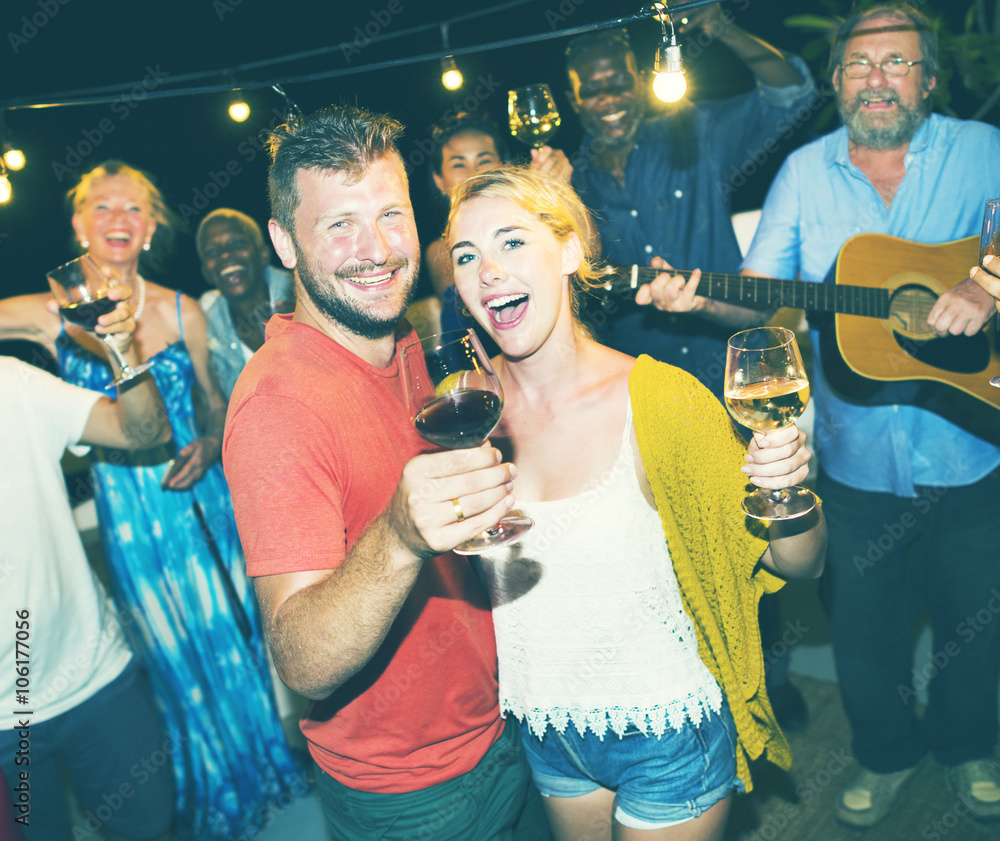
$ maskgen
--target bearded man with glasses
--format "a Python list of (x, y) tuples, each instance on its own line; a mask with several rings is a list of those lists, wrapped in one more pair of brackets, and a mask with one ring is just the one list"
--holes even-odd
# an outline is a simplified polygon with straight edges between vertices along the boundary
[[(839, 797), (836, 816), (844, 823), (868, 828), (885, 818), (902, 785), (928, 752), (944, 767), (946, 780), (959, 798), (955, 814), (983, 820), (1000, 820), (1000, 775), (996, 763), (1000, 622), (991, 621), (1000, 610), (1000, 567), (995, 560), (1000, 534), (1000, 448), (938, 415), (916, 405), (869, 405), (856, 394), (833, 390), (827, 377), (831, 359), (822, 351), (812, 380), (820, 469), (818, 489), (830, 527), (826, 594), (838, 678), (860, 771)], [(865, 231), (931, 245), (978, 234), (986, 199), (1000, 195), (1000, 131), (984, 124), (931, 114), (931, 95), (939, 80), (936, 40), (929, 21), (909, 6), (883, 5), (851, 16), (836, 33), (830, 66), (843, 127), (790, 155), (772, 185), (755, 240), (744, 262), (744, 274), (823, 281), (847, 239)], [(991, 297), (968, 278), (941, 294), (927, 316), (928, 327), (941, 337), (978, 334), (994, 310)], [(918, 617), (926, 610), (934, 633), (930, 663), (913, 664), (913, 636)], [(918, 694), (929, 683), (928, 704), (922, 717), (915, 710)], [(922, 271), (918, 262), (897, 271)]]

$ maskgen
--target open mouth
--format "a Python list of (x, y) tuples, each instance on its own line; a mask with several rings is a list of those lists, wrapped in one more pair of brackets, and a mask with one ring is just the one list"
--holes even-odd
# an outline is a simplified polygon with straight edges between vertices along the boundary
[(862, 97), (861, 100), (862, 104), (867, 108), (878, 110), (885, 110), (895, 105), (896, 101), (896, 97), (884, 98)]
[(222, 283), (228, 286), (235, 286), (245, 281), (247, 273), (247, 267), (241, 264), (232, 264), (224, 268), (219, 272), (219, 276)]
[(375, 286), (386, 283), (391, 280), (396, 270), (392, 270), (382, 274), (373, 276), (351, 276), (346, 279), (354, 285), (365, 287)]
[(132, 238), (130, 234), (123, 232), (110, 232), (105, 236), (106, 241), (113, 245), (124, 245), (130, 243)]
[(484, 306), (495, 324), (508, 326), (518, 321), (524, 313), (528, 304), (530, 295), (521, 293), (515, 293), (496, 297), (484, 302)]

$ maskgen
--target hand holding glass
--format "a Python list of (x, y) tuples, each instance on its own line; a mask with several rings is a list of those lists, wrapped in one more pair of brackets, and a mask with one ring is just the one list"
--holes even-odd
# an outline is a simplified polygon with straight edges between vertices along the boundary
[[(401, 352), (401, 372), (412, 421), (421, 436), (440, 447), (454, 449), (479, 447), (488, 437), (500, 421), (503, 404), (502, 388), (490, 361), (474, 332), (470, 330), (457, 330), (430, 336), (405, 346)], [(516, 541), (534, 524), (530, 518), (511, 514), (505, 517), (497, 525), (453, 549), (458, 554), (478, 554)]]
[(134, 368), (127, 364), (111, 334), (95, 334), (99, 317), (113, 311), (118, 303), (107, 297), (108, 291), (118, 284), (121, 275), (111, 268), (101, 269), (88, 253), (48, 272), (47, 277), (61, 316), (65, 320), (97, 335), (108, 347), (121, 368), (121, 374), (106, 387), (117, 386), (134, 378), (152, 366), (153, 362), (146, 362)]
[[(785, 328), (763, 327), (740, 332), (731, 337), (728, 343), (724, 390), (726, 407), (738, 423), (760, 432), (769, 432), (789, 426), (802, 414), (808, 402), (810, 389), (799, 349), (793, 332)], [(756, 519), (771, 520), (790, 519), (804, 515), (815, 507), (816, 497), (805, 488), (796, 486), (777, 490), (759, 489), (744, 499), (742, 507), (746, 514)]]
[(547, 84), (537, 84), (510, 90), (508, 96), (508, 108), (510, 129), (513, 136), (520, 141), (535, 148), (540, 148), (548, 144), (561, 124), (561, 119), (550, 90)]
[[(1000, 250), (1000, 198), (986, 201), (980, 242), (979, 265), (985, 269), (984, 262), (985, 258), (989, 256), (997, 257)], [(994, 377), (989, 380), (991, 386), (1000, 387), (1000, 377)]]

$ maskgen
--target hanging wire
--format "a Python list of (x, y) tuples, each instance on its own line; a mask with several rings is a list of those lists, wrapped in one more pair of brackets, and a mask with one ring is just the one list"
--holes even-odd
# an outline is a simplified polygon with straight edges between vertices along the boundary
[[(490, 43), (475, 45), (352, 67), (295, 76), (286, 76), (276, 80), (241, 82), (240, 88), (247, 91), (273, 88), (275, 84), (303, 84), (363, 73), (440, 60), (450, 55), (455, 56), (479, 53), (573, 36), (600, 29), (619, 27), (657, 15), (656, 11), (645, 6), (639, 13), (612, 20), (556, 31), (512, 38)], [(114, 92), (121, 95), (142, 82), (130, 82), (118, 85), (53, 93), (41, 98), (21, 97), (0, 103), (0, 108), (15, 110), (102, 104), (113, 102), (116, 97), (101, 94)], [(172, 89), (159, 89), (145, 92), (145, 100), (190, 96), (231, 91), (232, 87), (223, 83)], [(341, 49), (347, 42), (342, 42), (336, 46), (228, 68), (235, 72), (252, 67), (260, 67)], [(679, 14), (714, 3), (719, 0), (691, 0), (669, 8), (670, 14)], [(531, 0), (514, 0), (509, 3), (449, 20), (453, 22), (519, 5)], [(214, 70), (172, 77), (172, 83), (197, 78), (218, 77), (220, 70)], [(411, 28), (410, 33), (440, 28), (440, 22)], [(405, 35), (399, 32), (383, 36), (382, 40)]]

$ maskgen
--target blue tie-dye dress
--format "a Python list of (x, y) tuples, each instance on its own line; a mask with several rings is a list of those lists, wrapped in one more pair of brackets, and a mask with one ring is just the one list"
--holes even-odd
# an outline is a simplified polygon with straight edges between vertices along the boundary
[[(120, 617), (136, 651), (143, 660), (166, 727), (163, 756), (136, 758), (140, 774), (156, 772), (172, 756), (177, 789), (176, 839), (237, 839), (272, 813), (273, 804), (285, 801), (295, 784), (296, 767), (279, 723), (255, 598), (247, 581), (229, 493), (220, 464), (214, 464), (191, 491), (163, 491), (160, 486), (168, 459), (198, 436), (192, 399), (194, 368), (182, 339), (154, 356), (151, 371), (160, 390), (175, 436), (168, 446), (139, 453), (92, 448), (95, 498), (106, 563)], [(112, 375), (107, 363), (62, 334), (58, 342), (59, 368), (63, 380), (104, 393)], [(253, 633), (248, 641), (242, 633), (223, 584), (222, 573), (191, 505), (198, 501)]]

